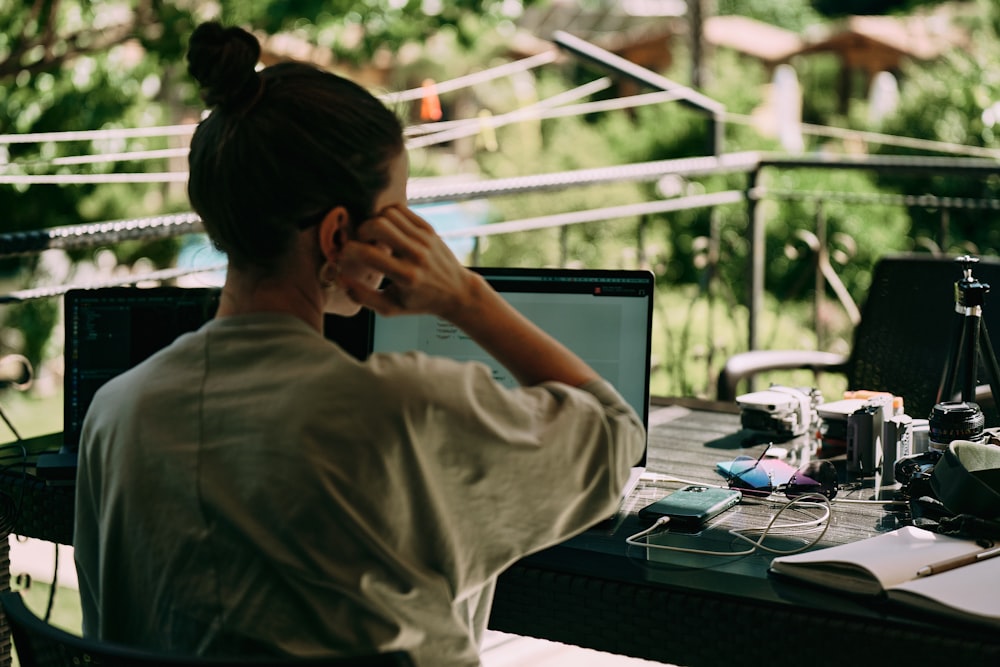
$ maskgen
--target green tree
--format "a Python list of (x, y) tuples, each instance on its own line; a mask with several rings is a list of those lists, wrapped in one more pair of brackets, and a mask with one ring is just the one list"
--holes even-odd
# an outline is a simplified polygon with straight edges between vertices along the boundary
[[(246, 0), (206, 6), (193, 0), (104, 0), (67, 2), (0, 0), (0, 135), (145, 126), (176, 122), (180, 113), (197, 113), (196, 93), (186, 75), (183, 58), (187, 37), (199, 21), (216, 18), (271, 33), (287, 30), (334, 52), (341, 60), (366, 61), (382, 50), (395, 53), (408, 44), (422, 44), (429, 36), (446, 29), (454, 33), (457, 46), (472, 46), (484, 25), (495, 26), (511, 19), (506, 13), (511, 4), (497, 0), (464, 0), (434, 5), (418, 0), (395, 2), (295, 0)], [(141, 215), (171, 207), (160, 197), (148, 197), (149, 186), (126, 188), (99, 188), (92, 186), (0, 186), (0, 210), (5, 211), (3, 231), (36, 229), (130, 215)], [(0, 143), (0, 165), (7, 174), (51, 169), (53, 158), (92, 152), (90, 143), (56, 144)], [(91, 166), (93, 172), (164, 169), (166, 165), (146, 162), (141, 165), (120, 163)], [(113, 146), (120, 151), (168, 147), (165, 140), (137, 139)]]
[(813, 7), (810, 0), (718, 0), (718, 15), (737, 15), (751, 18), (793, 31), (800, 31), (821, 21), (822, 17)]
[[(161, 126), (194, 120), (200, 110), (195, 89), (185, 72), (184, 55), (188, 36), (199, 21), (218, 19), (268, 33), (291, 32), (333, 52), (341, 61), (364, 62), (383, 52), (394, 54), (409, 44), (419, 45), (436, 33), (449, 30), (459, 47), (473, 45), (483, 26), (498, 26), (510, 20), (507, 9), (518, 4), (496, 0), (462, 0), (439, 4), (410, 0), (403, 2), (372, 2), (368, 0), (246, 0), (205, 4), (194, 0), (32, 0), (0, 0), (0, 135)], [(158, 184), (52, 185), (0, 184), (0, 230), (6, 233), (173, 212), (189, 208), (182, 188)], [(184, 139), (137, 138), (112, 141), (38, 142), (0, 141), (0, 174), (8, 176), (68, 173), (94, 174), (178, 170), (165, 159), (64, 166), (57, 161), (100, 152), (120, 153), (178, 147)], [(32, 334), (33, 345), (42, 350), (52, 323), (49, 310), (33, 306), (6, 310), (7, 325)], [(129, 263), (140, 257), (148, 257), (161, 266), (174, 260), (179, 239), (158, 242), (117, 244), (113, 249), (121, 262)], [(8, 288), (35, 284), (36, 257), (0, 258), (0, 274)], [(73, 256), (79, 260), (91, 252), (77, 250)]]
[[(1000, 19), (1000, 8), (988, 0), (978, 3), (981, 10), (969, 32), (976, 37), (969, 50), (957, 50), (929, 66), (911, 66), (905, 71), (899, 107), (878, 129), (883, 132), (950, 143), (956, 145), (1000, 150), (1000, 77), (997, 70), (1000, 57), (996, 28)], [(991, 215), (978, 208), (956, 208), (947, 210), (931, 207), (913, 207), (910, 211), (913, 222), (913, 235), (924, 239), (947, 252), (971, 252), (995, 254), (1000, 252), (1000, 229), (989, 223)], [(882, 188), (913, 195), (933, 194), (937, 196), (976, 200), (1000, 200), (1000, 182), (996, 177), (976, 178), (955, 174), (926, 177), (880, 174), (879, 181)], [(886, 146), (879, 152), (899, 154), (918, 152)]]

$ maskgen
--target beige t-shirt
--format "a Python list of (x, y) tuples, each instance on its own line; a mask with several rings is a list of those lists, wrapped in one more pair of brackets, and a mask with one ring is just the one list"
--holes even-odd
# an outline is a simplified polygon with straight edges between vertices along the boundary
[(612, 512), (629, 469), (641, 455), (644, 437), (639, 419), (609, 384), (599, 381), (579, 389), (556, 383), (512, 390), (495, 383), (487, 366), (414, 354), (378, 355), (360, 363), (298, 319), (268, 313), (214, 320), (100, 388), (84, 424), (77, 489), (75, 548), (86, 634), (156, 649), (207, 654), (271, 651), (299, 655), (350, 653), (364, 647), (407, 650), (421, 666), (478, 666), (478, 645), (486, 626), (496, 576), (515, 560), (580, 532)]

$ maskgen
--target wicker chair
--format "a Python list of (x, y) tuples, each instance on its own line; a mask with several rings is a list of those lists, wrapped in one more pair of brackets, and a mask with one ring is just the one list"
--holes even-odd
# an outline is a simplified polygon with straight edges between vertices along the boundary
[[(937, 257), (925, 254), (884, 256), (875, 266), (871, 287), (861, 313), (861, 320), (854, 332), (853, 344), (848, 356), (808, 350), (765, 350), (740, 353), (728, 359), (718, 378), (718, 400), (728, 401), (736, 398), (739, 383), (767, 371), (797, 369), (838, 373), (846, 375), (848, 388), (887, 391), (904, 398), (905, 412), (915, 418), (926, 418), (937, 401), (953, 399), (961, 391), (958, 383), (950, 396), (937, 397), (945, 368), (953, 356), (962, 317), (955, 311), (955, 283), (962, 278), (961, 266), (953, 257)], [(985, 354), (981, 354), (977, 382), (977, 399), (983, 406), (989, 426), (1000, 422), (987, 380)], [(973, 277), (1000, 290), (1000, 260), (984, 257), (973, 269)], [(993, 304), (987, 293), (982, 319), (991, 341), (1000, 340), (1000, 300)]]
[(0, 603), (7, 620), (21, 667), (79, 667), (83, 665), (100, 665), (104, 667), (412, 667), (413, 662), (405, 652), (394, 652), (356, 657), (320, 658), (213, 658), (163, 655), (112, 643), (83, 638), (64, 631), (46, 623), (25, 606), (20, 594), (16, 592), (0, 592)]

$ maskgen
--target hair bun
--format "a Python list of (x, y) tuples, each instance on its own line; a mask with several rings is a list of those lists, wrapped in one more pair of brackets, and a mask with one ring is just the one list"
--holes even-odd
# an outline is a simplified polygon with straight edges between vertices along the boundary
[(189, 73), (198, 81), (202, 88), (202, 98), (208, 106), (236, 106), (253, 98), (261, 82), (255, 70), (262, 50), (258, 41), (251, 33), (236, 27), (224, 27), (215, 21), (199, 25), (191, 35), (187, 56)]

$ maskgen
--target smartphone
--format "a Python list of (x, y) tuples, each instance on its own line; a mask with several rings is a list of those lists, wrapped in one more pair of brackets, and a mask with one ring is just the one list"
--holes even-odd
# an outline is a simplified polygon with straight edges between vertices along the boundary
[(638, 514), (641, 519), (653, 521), (665, 516), (670, 518), (667, 526), (689, 530), (701, 527), (705, 522), (737, 504), (741, 498), (741, 494), (738, 490), (702, 485), (689, 485), (671, 493), (659, 500), (639, 510)]

